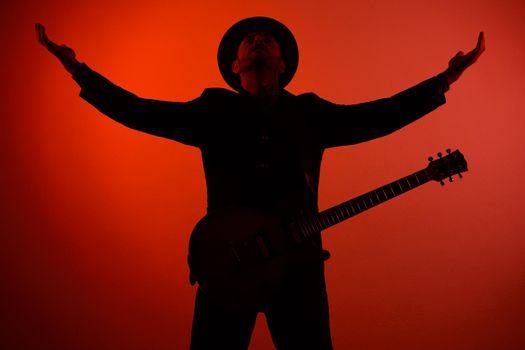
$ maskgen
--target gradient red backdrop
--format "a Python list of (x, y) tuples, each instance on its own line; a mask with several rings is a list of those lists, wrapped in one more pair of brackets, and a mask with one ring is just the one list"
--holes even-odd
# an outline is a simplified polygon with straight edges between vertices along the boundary
[[(388, 96), (444, 70), (456, 51), (473, 49), (479, 30), (486, 31), (487, 51), (447, 93), (447, 104), (423, 119), (387, 137), (359, 145), (329, 150), (325, 156), (319, 191), (322, 209), (425, 167), (427, 157), (448, 147), (461, 149), (471, 168), (464, 178), (442, 188), (433, 182), (325, 232), (325, 245), (333, 255), (326, 265), (333, 340), (336, 349), (525, 349), (525, 226), (522, 219), (524, 152), (525, 6), (522, 1), (419, 0), (377, 1), (268, 1), (259, 3), (236, 0), (188, 2), (132, 0), (125, 1), (4, 1), (0, 7), (1, 44), (0, 167), (1, 193), (0, 230), (1, 301), (0, 348), (8, 350), (47, 349), (187, 349), (195, 290), (189, 285), (185, 258), (189, 233), (207, 205), (199, 151), (174, 142), (130, 130), (105, 117), (78, 97), (79, 88), (53, 57), (37, 44), (33, 23), (43, 22), (51, 39), (75, 48), (78, 58), (120, 85), (144, 97), (184, 101), (197, 97), (206, 86), (226, 87), (216, 65), (216, 50), (223, 32), (239, 19), (261, 14), (282, 20), (294, 32), (300, 48), (300, 65), (289, 91), (296, 93), (312, 91), (336, 103), (354, 103)], [(262, 316), (259, 320), (250, 349), (272, 349), (271, 341)]]

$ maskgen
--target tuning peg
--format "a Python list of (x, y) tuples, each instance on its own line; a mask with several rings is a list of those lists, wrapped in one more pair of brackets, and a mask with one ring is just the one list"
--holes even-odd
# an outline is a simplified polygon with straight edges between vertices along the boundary
[(437, 155), (440, 159), (442, 157), (442, 153), (440, 152), (438, 152)]
[(433, 157), (431, 156), (429, 156), (428, 159), (429, 162), (432, 162), (433, 161)]
[(447, 149), (446, 150), (447, 154), (450, 154), (451, 153), (451, 149), (449, 148)]
[(446, 185), (445, 184), (443, 180), (440, 180), (441, 187), (442, 186)]
[(463, 178), (462, 174), (458, 172), (458, 174), (459, 178)]
[(453, 182), (453, 179), (451, 175), (449, 178), (449, 182)]

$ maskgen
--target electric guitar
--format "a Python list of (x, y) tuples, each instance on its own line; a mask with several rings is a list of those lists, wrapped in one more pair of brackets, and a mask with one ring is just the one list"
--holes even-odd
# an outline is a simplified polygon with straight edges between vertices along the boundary
[(467, 171), (467, 164), (462, 154), (457, 150), (452, 152), (448, 148), (446, 157), (439, 153), (437, 160), (430, 157), (428, 167), (350, 200), (322, 211), (310, 217), (298, 219), (290, 222), (252, 208), (238, 207), (229, 207), (218, 209), (209, 213), (198, 222), (190, 236), (188, 260), (190, 271), (190, 281), (192, 285), (196, 282), (206, 295), (217, 304), (232, 310), (245, 310), (258, 308), (271, 298), (286, 277), (287, 268), (294, 257), (294, 253), (300, 249), (301, 244), (319, 232), (426, 183), (431, 180), (438, 181), (443, 185), (446, 178), (452, 183), (452, 176)]

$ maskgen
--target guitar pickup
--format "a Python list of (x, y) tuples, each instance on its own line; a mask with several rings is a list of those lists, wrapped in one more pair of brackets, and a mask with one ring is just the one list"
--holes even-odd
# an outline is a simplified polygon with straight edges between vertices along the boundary
[(248, 264), (257, 262), (258, 260), (271, 258), (273, 251), (264, 232), (259, 232), (245, 240), (233, 241), (229, 242), (229, 248), (232, 256), (237, 264)]

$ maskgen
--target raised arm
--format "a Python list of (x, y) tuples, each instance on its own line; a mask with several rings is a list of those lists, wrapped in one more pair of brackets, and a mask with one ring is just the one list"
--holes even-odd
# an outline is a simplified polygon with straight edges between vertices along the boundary
[(118, 86), (77, 60), (74, 50), (65, 45), (59, 45), (50, 40), (47, 36), (43, 25), (37, 23), (36, 28), (38, 41), (52, 54), (58, 59), (81, 88), (80, 96), (104, 114), (118, 122), (134, 129), (151, 134), (175, 140), (189, 145), (198, 146), (206, 130), (202, 119), (207, 115), (205, 98), (201, 97), (189, 102), (168, 102), (142, 98)]
[(480, 32), (476, 47), (466, 55), (460, 52), (449, 61), (448, 68), (440, 74), (404, 91), (387, 98), (360, 104), (350, 105), (333, 104), (318, 97), (313, 98), (312, 119), (314, 125), (319, 134), (320, 142), (326, 147), (333, 147), (358, 143), (387, 135), (407, 125), (439, 107), (446, 102), (444, 94), (449, 88), (450, 84), (454, 83), (467, 68), (477, 60), (485, 48), (484, 32)]
[(326, 148), (349, 145), (367, 141), (387, 135), (409, 124), (435, 109), (446, 102), (444, 94), (449, 87), (443, 75), (438, 75), (391, 97), (352, 105), (335, 104), (316, 96), (312, 96), (312, 106), (309, 113), (312, 126), (317, 134), (322, 147)]

